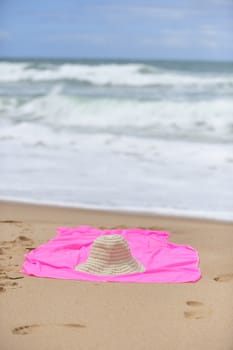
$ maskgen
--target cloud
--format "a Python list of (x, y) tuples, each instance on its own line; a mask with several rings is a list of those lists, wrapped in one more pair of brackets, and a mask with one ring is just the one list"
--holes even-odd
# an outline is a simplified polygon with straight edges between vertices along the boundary
[(52, 42), (57, 42), (62, 43), (60, 42), (72, 43), (79, 42), (92, 44), (97, 45), (101, 45), (105, 44), (107, 40), (105, 39), (107, 38), (102, 35), (99, 35), (87, 33), (64, 33), (66, 34), (54, 35), (50, 35), (47, 37), (47, 41)]
[(200, 29), (200, 44), (203, 46), (209, 47), (211, 49), (220, 49), (224, 47), (227, 48), (231, 48), (233, 47), (232, 42), (232, 36), (230, 31), (222, 29), (212, 25), (203, 25)]
[(149, 37), (146, 38), (142, 40), (142, 44), (146, 46), (152, 46), (150, 47), (156, 46), (165, 47), (176, 48), (180, 49), (189, 47), (191, 45), (190, 36), (191, 34), (186, 31), (182, 30), (161, 30), (157, 36)]
[(225, 30), (216, 26), (212, 25), (205, 24), (207, 25), (201, 25), (201, 34), (206, 36), (209, 37), (216, 37), (214, 38), (221, 37), (227, 37), (231, 35), (231, 33), (227, 30)]
[(159, 7), (155, 6), (139, 6), (135, 5), (137, 6), (127, 7), (126, 5), (126, 10), (128, 10), (131, 14), (135, 14), (140, 16), (155, 17), (163, 19), (178, 20), (182, 19), (185, 15), (186, 14), (186, 10), (185, 9), (177, 8)]
[[(55, 21), (59, 21), (66, 22), (78, 20), (80, 17), (81, 19), (81, 15), (75, 12), (75, 13), (57, 12), (53, 12), (49, 13), (38, 13), (34, 14), (33, 12), (33, 15), (43, 20)], [(27, 16), (31, 16), (30, 12)]]
[(202, 50), (208, 50), (211, 52), (223, 49), (233, 49), (233, 43), (231, 39), (231, 34), (228, 30), (220, 28), (216, 26), (205, 24), (207, 25), (202, 25), (199, 29), (191, 30), (182, 30), (178, 29), (174, 30), (167, 29), (159, 31), (157, 35), (149, 36), (141, 39), (141, 45), (152, 48), (168, 48), (180, 50), (184, 49), (193, 50), (194, 48)]
[(209, 0), (210, 2), (221, 5), (233, 5), (233, 0)]
[(0, 41), (3, 41), (9, 39), (10, 35), (9, 32), (4, 31), (0, 31)]

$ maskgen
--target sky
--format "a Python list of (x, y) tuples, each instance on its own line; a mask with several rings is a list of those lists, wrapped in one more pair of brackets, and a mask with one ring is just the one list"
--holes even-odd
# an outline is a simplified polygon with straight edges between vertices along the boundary
[(17, 58), (31, 57), (36, 58), (102, 58), (143, 59), (222, 60), (233, 61), (233, 0), (160, 0), (156, 1), (148, 0), (141, 1), (135, 0), (39, 0), (0, 0), (0, 58), (8, 57)]

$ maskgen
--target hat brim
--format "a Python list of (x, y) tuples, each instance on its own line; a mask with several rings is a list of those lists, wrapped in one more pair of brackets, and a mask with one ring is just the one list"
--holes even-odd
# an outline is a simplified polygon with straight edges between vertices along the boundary
[(109, 276), (126, 274), (141, 273), (145, 271), (145, 267), (133, 258), (129, 262), (125, 263), (111, 264), (110, 265), (102, 264), (99, 262), (93, 260), (95, 259), (90, 258), (84, 263), (76, 266), (74, 270), (84, 272), (91, 274), (93, 274), (101, 276)]

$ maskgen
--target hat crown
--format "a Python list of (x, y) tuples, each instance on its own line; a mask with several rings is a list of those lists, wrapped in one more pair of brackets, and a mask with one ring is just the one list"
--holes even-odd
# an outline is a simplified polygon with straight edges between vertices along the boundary
[(90, 254), (86, 262), (75, 267), (76, 270), (90, 273), (98, 275), (115, 275), (128, 273), (143, 272), (145, 268), (140, 263), (136, 261), (134, 257), (131, 255), (130, 248), (127, 241), (121, 235), (117, 234), (111, 235), (104, 235), (100, 236), (94, 241), (90, 251)]
[(107, 235), (98, 237), (93, 244), (90, 254), (90, 258), (99, 260), (104, 259), (105, 263), (112, 264), (118, 264), (116, 263), (122, 264), (122, 262), (127, 262), (130, 258), (131, 260), (131, 255), (129, 246), (126, 240), (121, 236), (117, 234), (112, 234), (114, 235)]

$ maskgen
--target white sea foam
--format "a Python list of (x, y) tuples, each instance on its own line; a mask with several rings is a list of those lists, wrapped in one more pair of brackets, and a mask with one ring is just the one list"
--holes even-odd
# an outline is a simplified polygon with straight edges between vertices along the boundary
[[(131, 139), (131, 146), (127, 138), (118, 139), (115, 144), (115, 151), (95, 144), (95, 149), (91, 146), (92, 138), (86, 135), (81, 148), (70, 151), (65, 147), (47, 148), (27, 148), (7, 142), (1, 155), (4, 166), (0, 174), (0, 192), (2, 198), (26, 199), (41, 202), (60, 203), (79, 206), (141, 211), (154, 213), (158, 212), (197, 216), (233, 220), (232, 211), (232, 172), (233, 164), (226, 161), (231, 155), (230, 146), (216, 145), (204, 145), (175, 141), (165, 141), (153, 140), (149, 146), (144, 139), (138, 143)], [(151, 147), (154, 152), (153, 158), (146, 159), (143, 155), (152, 156)], [(129, 154), (121, 153), (127, 146)], [(139, 146), (134, 149), (135, 144)]]
[[(38, 67), (31, 68), (31, 66), (26, 63), (18, 63), (0, 62), (0, 82), (11, 82), (26, 81), (28, 80), (38, 82), (43, 81), (73, 80), (99, 85), (116, 85), (137, 86), (170, 85), (174, 85), (178, 84), (182, 85), (186, 85), (233, 84), (233, 74), (209, 75), (186, 73), (177, 72), (172, 70), (169, 71), (164, 69), (142, 64), (101, 64), (97, 65), (77, 64), (68, 64), (52, 65), (42, 69)], [(151, 69), (147, 70), (149, 66)]]
[(82, 98), (63, 96), (53, 92), (46, 96), (27, 100), (19, 105), (14, 98), (10, 98), (7, 103), (4, 99), (0, 105), (0, 112), (5, 116), (2, 120), (0, 134), (0, 138), (8, 137), (25, 142), (42, 142), (49, 145), (53, 143), (58, 144), (62, 142), (70, 144), (78, 143), (77, 135), (84, 134), (107, 134), (111, 136), (117, 136), (124, 135), (141, 137), (146, 139), (155, 137), (175, 139), (183, 138), (189, 140), (207, 142), (233, 141), (233, 101), (226, 99), (221, 99), (210, 102), (206, 101), (135, 101), (127, 100)]

